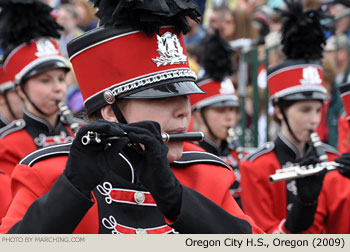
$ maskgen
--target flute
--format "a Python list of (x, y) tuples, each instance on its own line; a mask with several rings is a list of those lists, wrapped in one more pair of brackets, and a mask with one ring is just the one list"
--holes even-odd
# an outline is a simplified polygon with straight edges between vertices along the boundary
[(320, 161), (321, 162), (326, 162), (328, 161), (328, 157), (326, 152), (322, 146), (322, 142), (319, 137), (317, 133), (312, 131), (310, 133), (310, 138), (312, 146), (313, 146)]
[(320, 162), (314, 165), (305, 165), (307, 166), (293, 165), (293, 166), (277, 170), (275, 174), (269, 176), (270, 182), (276, 182), (284, 180), (300, 178), (317, 174), (319, 172), (325, 168), (329, 171), (337, 168), (335, 167), (341, 166), (341, 164), (334, 162), (328, 162), (328, 157), (326, 152), (322, 146), (322, 142), (316, 132), (310, 131), (310, 138), (311, 144), (314, 148)]
[(324, 162), (318, 163), (314, 165), (301, 166), (299, 165), (293, 165), (289, 167), (277, 170), (276, 170), (275, 174), (269, 176), (270, 183), (271, 182), (277, 182), (291, 179), (295, 179), (313, 175), (317, 174), (319, 172), (325, 168), (329, 171), (334, 170), (338, 167), (340, 167), (343, 165), (333, 161), (331, 162)]
[[(196, 141), (202, 141), (204, 140), (204, 136), (203, 132), (186, 132), (184, 133), (162, 133), (162, 139), (165, 143), (170, 142), (177, 142)], [(81, 141), (83, 145), (96, 144), (105, 143), (109, 143), (119, 139), (121, 137), (115, 136), (110, 136), (108, 137), (103, 134), (91, 131), (89, 131), (82, 137)], [(123, 134), (127, 135), (127, 132)]]

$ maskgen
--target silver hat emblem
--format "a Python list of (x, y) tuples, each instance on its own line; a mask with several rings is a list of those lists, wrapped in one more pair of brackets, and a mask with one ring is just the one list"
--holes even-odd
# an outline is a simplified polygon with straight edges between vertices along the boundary
[(104, 95), (104, 97), (105, 101), (109, 104), (113, 104), (115, 101), (115, 96), (114, 96), (112, 91), (108, 90), (106, 90), (103, 95)]
[(308, 67), (303, 68), (303, 79), (300, 80), (300, 83), (303, 85), (318, 85), (322, 84), (322, 79), (321, 79), (319, 74), (317, 68), (312, 66), (308, 66)]
[(41, 39), (35, 42), (37, 50), (38, 51), (34, 54), (38, 57), (41, 57), (51, 55), (55, 55), (59, 54), (58, 50), (56, 49), (54, 45), (50, 40), (46, 39)]
[(157, 41), (158, 47), (157, 51), (160, 55), (161, 56), (154, 59), (153, 60), (152, 58), (153, 62), (157, 64), (157, 67), (161, 66), (177, 64), (183, 64), (187, 62), (187, 58), (183, 53), (183, 49), (180, 44), (180, 42), (176, 35), (169, 32), (165, 32), (162, 36), (157, 35)]

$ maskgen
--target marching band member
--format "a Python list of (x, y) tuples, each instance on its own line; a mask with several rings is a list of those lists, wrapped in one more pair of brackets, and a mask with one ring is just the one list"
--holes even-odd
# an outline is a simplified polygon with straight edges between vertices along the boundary
[[(14, 120), (22, 117), (23, 111), (21, 100), (15, 90), (15, 86), (13, 82), (6, 75), (2, 66), (0, 66), (0, 130)], [(0, 192), (0, 226), (1, 224), (1, 218), (5, 215), (9, 205), (11, 201), (10, 178), (0, 169), (0, 183), (1, 187)]]
[[(204, 92), (194, 83), (196, 77), (189, 67), (182, 33), (188, 31), (187, 16), (197, 20), (199, 14), (193, 1), (129, 1), (101, 0), (96, 3), (101, 26), (73, 40), (68, 46), (68, 51), (84, 100), (90, 123), (80, 128), (73, 143), (44, 148), (29, 155), (15, 168), (12, 179), (14, 198), (0, 228), (0, 232), (17, 233), (124, 233), (258, 233), (262, 232), (248, 216), (244, 214), (231, 196), (228, 190), (234, 179), (233, 170), (219, 158), (204, 152), (183, 152), (183, 142), (163, 142), (161, 132), (178, 134), (186, 132), (190, 119), (190, 103), (187, 95)], [(101, 140), (100, 144), (82, 144), (82, 138), (92, 136), (91, 140), (99, 142), (98, 136)], [(112, 142), (105, 142), (110, 136), (115, 138)]]
[(59, 38), (59, 26), (51, 15), (51, 7), (40, 1), (35, 0), (25, 1), (2, 1), (1, 23), (8, 25), (2, 27), (0, 33), (2, 47), (4, 51), (4, 69), (9, 78), (14, 81), (17, 87), (17, 91), (24, 103), (25, 108), (23, 118), (12, 122), (0, 131), (0, 166), (6, 175), (10, 176), (15, 165), (27, 154), (37, 149), (48, 145), (72, 141), (73, 134), (66, 122), (61, 120), (56, 102), (65, 100), (66, 90), (65, 74), (70, 70), (65, 59), (60, 53), (55, 38)]
[(349, 128), (350, 123), (349, 120), (350, 116), (350, 112), (349, 91), (349, 87), (350, 83), (345, 83), (338, 88), (341, 94), (341, 96), (344, 108), (344, 112), (342, 116), (338, 118), (338, 151), (341, 153), (346, 153), (350, 152), (350, 126)]
[(350, 125), (349, 121), (350, 113), (350, 105), (348, 100), (349, 98), (349, 83), (345, 83), (338, 88), (341, 93), (344, 109), (345, 110), (341, 117), (339, 117), (338, 122), (338, 150), (341, 154), (350, 152)]
[[(236, 178), (234, 183), (230, 189), (232, 195), (241, 207), (240, 194), (240, 174), (238, 165), (243, 154), (239, 152), (241, 145), (237, 145), (238, 141), (234, 142), (228, 142), (229, 136), (229, 131), (233, 130), (239, 121), (239, 110), (240, 106), (238, 98), (235, 93), (235, 89), (230, 77), (233, 72), (233, 67), (232, 56), (234, 52), (230, 46), (221, 36), (218, 30), (213, 35), (209, 35), (203, 40), (202, 47), (202, 60), (201, 64), (205, 71), (205, 75), (200, 79), (197, 82), (200, 87), (207, 95), (199, 94), (191, 95), (190, 99), (192, 107), (193, 125), (198, 131), (202, 131), (206, 137), (204, 141), (194, 142), (200, 147), (198, 150), (206, 151), (220, 157), (233, 168)], [(193, 148), (190, 143), (185, 143), (185, 148)]]
[(310, 142), (310, 133), (315, 131), (320, 121), (323, 102), (326, 97), (326, 90), (323, 85), (321, 64), (320, 60), (322, 56), (323, 46), (325, 42), (324, 33), (319, 20), (320, 12), (311, 10), (304, 13), (301, 1), (286, 0), (287, 10), (281, 12), (284, 19), (282, 30), (282, 37), (283, 51), (287, 57), (286, 61), (270, 69), (268, 75), (268, 87), (271, 101), (275, 109), (275, 115), (280, 124), (280, 130), (276, 140), (265, 144), (262, 148), (248, 156), (241, 164), (242, 205), (245, 213), (252, 217), (257, 224), (267, 233), (292, 233), (311, 232), (309, 229), (314, 222), (319, 195), (321, 191), (324, 177), (326, 172), (325, 168), (316, 175), (273, 183), (269, 183), (269, 176), (279, 170), (295, 164), (302, 166), (319, 162), (319, 153), (325, 152), (328, 159), (332, 160), (337, 156), (337, 152), (330, 146), (323, 144), (316, 148)]
[[(326, 174), (323, 184), (324, 184), (318, 200), (318, 205), (316, 214), (314, 224), (310, 231), (314, 233), (319, 232), (334, 234), (336, 233), (341, 234), (350, 234), (350, 178), (350, 153), (343, 153), (342, 155), (334, 160), (336, 163), (341, 164), (336, 167), (338, 171), (331, 171)], [(350, 84), (344, 84), (339, 87), (346, 115), (345, 118), (349, 118), (350, 114)]]

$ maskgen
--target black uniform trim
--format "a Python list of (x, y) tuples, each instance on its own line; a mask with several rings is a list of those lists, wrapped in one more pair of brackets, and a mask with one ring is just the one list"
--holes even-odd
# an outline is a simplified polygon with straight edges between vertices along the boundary
[(16, 131), (23, 129), (26, 125), (25, 121), (23, 119), (19, 119), (19, 120), (12, 121), (12, 122), (5, 126), (6, 127), (1, 128), (0, 133), (0, 138), (3, 138), (9, 134)]
[(251, 234), (253, 233), (251, 224), (247, 220), (239, 218), (230, 214), (222, 208), (194, 190), (185, 186), (182, 186), (183, 190), (180, 214), (175, 222), (169, 226), (173, 227), (178, 233), (207, 234), (215, 233), (218, 234)]
[(23, 164), (31, 167), (32, 166), (37, 162), (42, 161), (40, 160), (46, 159), (51, 157), (62, 156), (68, 155), (70, 150), (71, 143), (67, 143), (65, 144), (61, 144), (42, 148), (33, 152), (32, 152), (22, 159), (19, 163), (19, 164)]
[(220, 166), (225, 168), (230, 169), (228, 165), (219, 157), (213, 154), (207, 152), (195, 151), (186, 151), (185, 153), (184, 151), (182, 157), (178, 160), (173, 162), (172, 165), (174, 167), (185, 167), (197, 164), (211, 164)]
[(252, 162), (256, 159), (264, 154), (265, 154), (273, 150), (275, 146), (274, 142), (268, 142), (259, 148), (254, 152), (246, 156), (244, 159), (249, 161)]
[(0, 114), (0, 129), (1, 129), (10, 123), (4, 116)]

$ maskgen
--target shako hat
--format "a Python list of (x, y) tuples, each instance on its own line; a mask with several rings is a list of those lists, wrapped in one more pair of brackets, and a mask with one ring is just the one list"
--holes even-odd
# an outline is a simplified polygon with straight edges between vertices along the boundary
[(78, 81), (84, 100), (85, 106), (89, 115), (108, 104), (112, 104), (117, 100), (123, 98), (163, 98), (204, 92), (195, 84), (196, 76), (189, 66), (182, 33), (188, 32), (190, 28), (186, 20), (186, 15), (198, 21), (199, 13), (197, 9), (197, 5), (190, 0), (155, 0), (151, 1), (137, 0), (99, 0), (94, 3), (98, 10), (96, 14), (100, 21), (101, 26), (72, 40), (67, 47), (68, 53)]
[(60, 37), (58, 30), (62, 28), (56, 22), (54, 18), (51, 14), (52, 8), (46, 4), (39, 0), (0, 0), (1, 13), (0, 14), (0, 43), (4, 51), (4, 68), (10, 78), (14, 80), (15, 84), (23, 84), (26, 80), (35, 75), (48, 70), (58, 68), (62, 68), (69, 72), (68, 62), (60, 53), (55, 39)]
[(284, 62), (269, 69), (268, 70), (268, 86), (271, 102), (275, 105), (282, 101), (293, 101), (313, 99), (322, 100), (326, 99), (326, 90), (323, 84), (322, 67), (321, 60), (325, 43), (325, 37), (323, 28), (320, 22), (320, 19), (322, 14), (321, 10), (312, 10), (304, 12), (301, 0), (285, 0), (286, 10), (279, 9), (283, 22), (281, 30), (283, 51), (287, 58)]
[(213, 35), (208, 35), (203, 41), (201, 48), (202, 61), (201, 64), (203, 66), (205, 73), (203, 77), (197, 82), (199, 86), (206, 94), (195, 94), (190, 96), (192, 110), (198, 110), (209, 107), (238, 107), (240, 106), (237, 95), (235, 93), (235, 88), (229, 76), (234, 73), (234, 67), (232, 59), (234, 52), (227, 41), (222, 38), (218, 30), (217, 29)]
[(350, 117), (350, 83), (345, 83), (340, 86), (339, 85), (339, 89), (343, 104), (346, 115), (346, 117), (349, 121)]
[(15, 89), (15, 85), (13, 81), (8, 76), (4, 70), (3, 66), (1, 64), (0, 66), (0, 95), (5, 93), (6, 91), (13, 90)]

